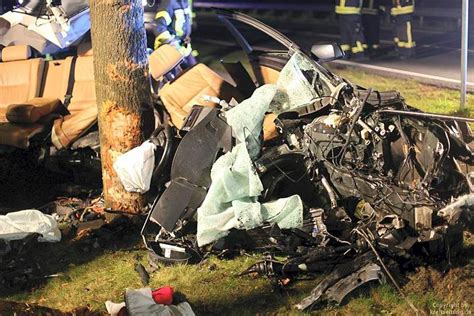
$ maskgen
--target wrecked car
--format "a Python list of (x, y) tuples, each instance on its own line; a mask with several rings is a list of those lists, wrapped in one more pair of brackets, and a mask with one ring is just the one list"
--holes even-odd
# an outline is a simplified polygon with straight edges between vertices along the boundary
[[(303, 49), (279, 32), (245, 14), (220, 12), (218, 16), (248, 56), (249, 68), (238, 62), (222, 62), (230, 81), (201, 63), (183, 71), (176, 71), (183, 57), (172, 46), (164, 45), (149, 56), (156, 111), (162, 123), (149, 139), (156, 147), (156, 162), (151, 179), (151, 194), (156, 197), (142, 230), (142, 236), (152, 262), (189, 263), (202, 261), (210, 252), (225, 256), (244, 250), (259, 251), (266, 254), (264, 260), (242, 272), (263, 274), (277, 285), (325, 273), (309, 297), (296, 306), (304, 310), (324, 298), (341, 303), (349, 292), (368, 282), (390, 280), (396, 285), (390, 271), (395, 266), (415, 265), (428, 258), (451, 258), (462, 246), (462, 230), (472, 230), (472, 152), (468, 144), (471, 140), (468, 120), (424, 113), (410, 107), (396, 91), (380, 92), (358, 86), (328, 70), (321, 64), (344, 56), (341, 49), (333, 43), (316, 44), (309, 50)], [(7, 94), (0, 94), (0, 112), (6, 120), (0, 126), (1, 150), (35, 149), (45, 162), (56, 165), (99, 166), (99, 157), (92, 59), (94, 54), (88, 45), (79, 45), (77, 57), (48, 61), (33, 57), (26, 45), (3, 48), (0, 74), (7, 76), (12, 66), (26, 76), (21, 67), (35, 67), (37, 76), (29, 79), (25, 91), (37, 91), (32, 97), (48, 113), (41, 115), (7, 106), (11, 104), (27, 102)], [(262, 51), (254, 48), (238, 29), (241, 25), (259, 30), (283, 46), (283, 50)], [(60, 102), (67, 105), (68, 113), (57, 113)], [(57, 88), (57, 77), (64, 78), (61, 92)], [(75, 80), (71, 86), (68, 79), (71, 71), (75, 71)], [(47, 74), (40, 75), (45, 63)]]
[[(169, 128), (163, 127), (164, 156), (168, 156), (169, 148), (176, 148), (166, 177), (142, 231), (144, 241), (150, 251), (150, 260), (168, 263), (199, 262), (209, 253), (229, 253), (243, 249), (266, 252), (266, 259), (242, 272), (263, 274), (279, 285), (323, 272), (327, 273), (309, 296), (295, 307), (305, 309), (323, 299), (341, 303), (349, 292), (368, 282), (390, 280), (399, 289), (390, 271), (394, 265), (409, 266), (431, 258), (449, 259), (461, 249), (464, 230), (472, 230), (472, 175), (473, 153), (468, 145), (471, 137), (467, 119), (424, 113), (409, 106), (397, 91), (380, 92), (358, 86), (326, 69), (320, 64), (340, 57), (344, 54), (336, 44), (317, 44), (308, 52), (277, 31), (250, 17), (240, 13), (220, 12), (219, 17), (248, 56), (251, 69), (245, 69), (241, 63), (224, 63), (224, 67), (237, 85), (233, 88), (223, 81), (217, 94), (207, 95), (211, 89), (195, 85), (197, 94), (177, 95), (185, 86), (190, 88), (198, 65), (165, 84), (159, 92), (161, 103), (178, 133), (174, 136)], [(260, 30), (287, 48), (283, 51), (259, 51), (253, 48), (232, 22), (237, 22)], [(150, 59), (150, 71), (155, 78), (163, 78), (164, 72), (155, 72), (155, 63)]]

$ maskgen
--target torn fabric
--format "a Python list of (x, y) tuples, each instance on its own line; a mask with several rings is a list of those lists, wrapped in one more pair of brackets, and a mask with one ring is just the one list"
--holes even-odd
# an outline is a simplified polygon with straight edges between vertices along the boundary
[(226, 236), (232, 228), (249, 230), (262, 225), (264, 222), (277, 223), (280, 228), (296, 228), (302, 226), (303, 218), (303, 207), (301, 198), (297, 195), (262, 204), (258, 202), (258, 198), (263, 190), (263, 186), (253, 166), (245, 144), (241, 143), (235, 146), (232, 151), (220, 157), (213, 166), (211, 172), (212, 183), (205, 199), (198, 211), (197, 240), (200, 247)]

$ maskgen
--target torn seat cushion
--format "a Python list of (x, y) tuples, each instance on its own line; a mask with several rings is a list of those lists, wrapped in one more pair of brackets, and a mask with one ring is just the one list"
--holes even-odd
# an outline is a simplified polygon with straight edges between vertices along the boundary
[(44, 98), (35, 98), (23, 103), (9, 105), (6, 112), (6, 117), (9, 122), (16, 123), (35, 123), (41, 118), (56, 111), (61, 105), (60, 99)]
[(202, 99), (205, 95), (217, 97), (228, 101), (233, 97), (239, 100), (240, 94), (236, 88), (229, 84), (220, 76), (204, 64), (197, 64), (182, 74), (175, 80), (163, 86), (159, 91), (159, 95), (166, 109), (170, 114), (172, 122), (177, 128), (181, 128), (187, 115), (189, 114), (193, 105), (200, 105), (213, 107), (217, 104)]

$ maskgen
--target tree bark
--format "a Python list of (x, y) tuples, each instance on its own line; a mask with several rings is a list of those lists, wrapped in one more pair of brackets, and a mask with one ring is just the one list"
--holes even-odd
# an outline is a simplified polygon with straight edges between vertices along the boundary
[(148, 60), (146, 50), (146, 38), (141, 0), (90, 0), (91, 29), (92, 43), (94, 54), (94, 71), (98, 110), (98, 117), (101, 151), (103, 190), (106, 207), (131, 213), (139, 213), (144, 205), (144, 197), (137, 193), (130, 193), (125, 190), (113, 168), (113, 164), (120, 155), (141, 144), (144, 139), (144, 130), (150, 123), (145, 120), (153, 120), (153, 115), (149, 113), (152, 108), (152, 102), (148, 79)]

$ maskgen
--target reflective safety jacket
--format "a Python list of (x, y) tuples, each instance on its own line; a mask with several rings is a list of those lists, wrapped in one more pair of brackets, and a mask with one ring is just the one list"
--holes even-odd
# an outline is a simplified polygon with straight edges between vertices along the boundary
[[(191, 9), (188, 0), (161, 0), (158, 6), (158, 9), (155, 17), (156, 33), (156, 37), (154, 47), (156, 49), (163, 44), (168, 43), (178, 44), (181, 45), (180, 50), (188, 45), (190, 39), (192, 23), (191, 16)], [(184, 55), (190, 55), (188, 54), (183, 54)]]
[(336, 4), (335, 11), (338, 14), (355, 14), (357, 15), (361, 14), (362, 2), (362, 0), (336, 0)]
[(415, 0), (393, 0), (393, 5), (391, 9), (391, 15), (394, 16), (409, 14), (413, 14), (414, 13), (415, 5)]

